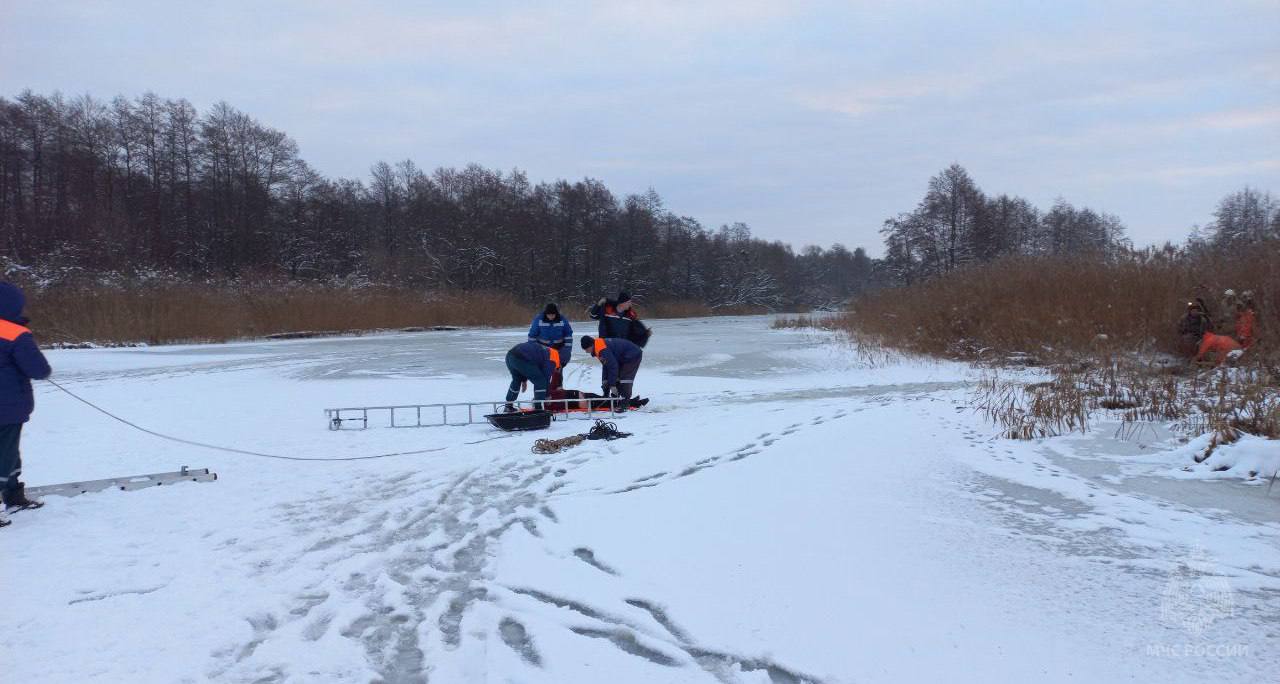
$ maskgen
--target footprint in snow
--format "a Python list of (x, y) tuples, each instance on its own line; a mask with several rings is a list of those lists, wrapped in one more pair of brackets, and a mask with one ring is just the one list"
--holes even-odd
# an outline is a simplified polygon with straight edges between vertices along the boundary
[(609, 575), (618, 576), (619, 574), (615, 569), (597, 559), (592, 549), (584, 547), (580, 547), (573, 550), (573, 555), (585, 563)]

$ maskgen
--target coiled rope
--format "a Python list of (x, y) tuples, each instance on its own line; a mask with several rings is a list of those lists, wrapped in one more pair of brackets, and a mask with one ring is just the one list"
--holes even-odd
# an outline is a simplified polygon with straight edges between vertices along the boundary
[(587, 439), (586, 434), (579, 434), (557, 439), (537, 439), (531, 447), (531, 451), (536, 454), (546, 455), (553, 454), (578, 445)]
[(613, 440), (631, 436), (631, 433), (619, 431), (615, 423), (597, 419), (592, 427), (587, 433), (570, 436), (558, 439), (537, 439), (531, 447), (532, 453), (544, 455), (553, 454), (578, 445), (587, 440)]

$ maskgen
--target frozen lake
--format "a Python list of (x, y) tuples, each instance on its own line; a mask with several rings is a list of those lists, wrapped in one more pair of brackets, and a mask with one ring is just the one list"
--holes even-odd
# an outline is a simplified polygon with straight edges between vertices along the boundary
[[(495, 400), (506, 388), (503, 354), (524, 338), (524, 330), (471, 330), (264, 343), (52, 352), (55, 377), (73, 391), (144, 426), (191, 439), (275, 454), (328, 458), (431, 449), (431, 453), (357, 462), (288, 462), (167, 443), (112, 422), (46, 384), (38, 386), (38, 413), (24, 435), (29, 485), (203, 467), (217, 471), (219, 482), (58, 498), (3, 530), (0, 582), (8, 608), (0, 649), (14, 682), (709, 682), (1274, 681), (1280, 650), (1280, 495), (1234, 482), (1184, 481), (1167, 476), (1180, 464), (1160, 458), (1170, 435), (1152, 431), (1149, 444), (1116, 441), (1109, 431), (1039, 442), (1005, 442), (967, 406), (973, 371), (960, 364), (900, 360), (868, 368), (854, 350), (821, 334), (772, 329), (764, 316), (658, 321), (635, 388), (654, 403), (618, 421), (631, 438), (584, 444), (549, 457), (529, 453), (533, 439), (584, 432), (584, 422), (557, 422), (545, 433), (505, 436), (485, 426), (329, 432), (322, 412), (326, 407)], [(578, 350), (566, 385), (598, 392), (599, 367)]]

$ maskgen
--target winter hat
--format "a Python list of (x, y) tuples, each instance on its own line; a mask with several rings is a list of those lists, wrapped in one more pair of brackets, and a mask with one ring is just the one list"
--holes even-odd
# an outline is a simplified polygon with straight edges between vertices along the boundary
[(22, 324), (21, 317), (22, 312), (25, 307), (25, 296), (22, 290), (16, 285), (6, 282), (0, 282), (0, 319)]
[(580, 344), (581, 348), (585, 351), (590, 351), (593, 346), (595, 341), (593, 337), (588, 335), (585, 335), (580, 338)]
[(626, 302), (631, 301), (631, 297), (629, 293), (625, 291), (620, 291), (617, 298), (616, 303), (618, 304), (622, 304)]
[(560, 314), (557, 304), (555, 302), (546, 304), (543, 313), (544, 316), (554, 315), (558, 317)]

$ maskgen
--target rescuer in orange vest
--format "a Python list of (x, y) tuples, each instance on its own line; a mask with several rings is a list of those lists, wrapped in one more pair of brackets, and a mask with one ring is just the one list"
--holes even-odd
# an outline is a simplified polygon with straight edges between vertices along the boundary
[(589, 336), (582, 336), (580, 343), (582, 348), (598, 360), (603, 365), (602, 386), (605, 396), (630, 398), (633, 394), (635, 378), (643, 358), (643, 350), (637, 345), (627, 340), (614, 338), (600, 339)]
[(517, 345), (509, 350), (505, 360), (511, 379), (506, 396), (506, 410), (511, 411), (516, 410), (513, 403), (523, 389), (531, 382), (534, 387), (535, 409), (542, 407), (541, 402), (547, 398), (548, 388), (552, 378), (560, 368), (560, 358), (558, 350), (541, 345), (537, 342), (528, 341)]
[(1235, 337), (1244, 349), (1249, 349), (1256, 340), (1256, 314), (1254, 304), (1250, 293), (1246, 292), (1244, 297), (1237, 301), (1235, 317)]
[(639, 318), (629, 293), (622, 290), (615, 299), (602, 298), (588, 310), (588, 317), (598, 321), (598, 338), (613, 338), (624, 339), (644, 348), (653, 332)]
[(25, 304), (25, 296), (20, 288), (9, 283), (0, 283), (0, 497), (3, 501), (0, 511), (0, 527), (8, 524), (6, 511), (24, 508), (37, 508), (43, 505), (40, 501), (28, 498), (21, 480), (22, 466), (19, 447), (23, 425), (29, 420), (34, 408), (34, 395), (31, 381), (50, 377), (51, 368), (35, 341), (31, 331), (24, 326), (29, 322), (22, 315)]

